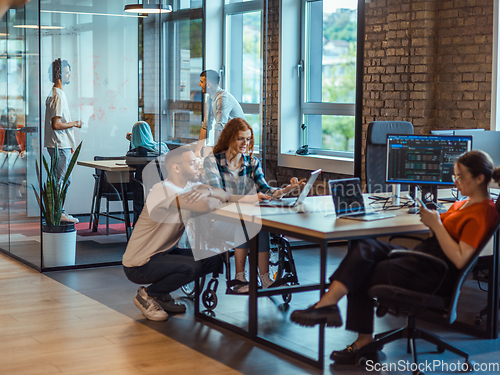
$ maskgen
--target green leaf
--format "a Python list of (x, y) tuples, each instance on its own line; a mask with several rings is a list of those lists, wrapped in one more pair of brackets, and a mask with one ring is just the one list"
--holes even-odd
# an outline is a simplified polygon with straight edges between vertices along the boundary
[(82, 146), (82, 142), (80, 142), (71, 159), (67, 170), (63, 178), (62, 184), (58, 184), (56, 171), (57, 169), (57, 164), (59, 160), (57, 143), (56, 146), (54, 156), (51, 161), (50, 166), (45, 157), (42, 157), (42, 163), (48, 177), (43, 185), (41, 179), (38, 162), (36, 162), (36, 169), (37, 177), (40, 187), (40, 193), (38, 193), (32, 184), (37, 201), (47, 225), (60, 225), (62, 212), (62, 208), (64, 204), (69, 186), (69, 178), (76, 163)]

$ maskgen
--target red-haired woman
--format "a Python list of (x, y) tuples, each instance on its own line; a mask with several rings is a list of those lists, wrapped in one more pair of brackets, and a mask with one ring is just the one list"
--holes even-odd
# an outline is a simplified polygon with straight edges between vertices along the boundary
[[(296, 177), (292, 178), (289, 185), (283, 188), (271, 188), (266, 181), (259, 160), (253, 156), (254, 137), (252, 128), (244, 119), (234, 118), (227, 123), (221, 133), (218, 141), (213, 150), (213, 155), (204, 160), (204, 183), (224, 190), (228, 193), (229, 201), (237, 202), (254, 202), (276, 198), (280, 198), (296, 188), (304, 184), (303, 180), (299, 181)], [(248, 282), (245, 276), (245, 264), (249, 246), (244, 239), (243, 231), (239, 230), (235, 225), (221, 222), (216, 222), (215, 232), (220, 236), (237, 233), (235, 240), (235, 263), (236, 273), (233, 290), (242, 293), (248, 291)], [(269, 274), (269, 234), (265, 232), (259, 232), (258, 236), (259, 250), (258, 261), (260, 282), (264, 288), (272, 287), (273, 281)]]

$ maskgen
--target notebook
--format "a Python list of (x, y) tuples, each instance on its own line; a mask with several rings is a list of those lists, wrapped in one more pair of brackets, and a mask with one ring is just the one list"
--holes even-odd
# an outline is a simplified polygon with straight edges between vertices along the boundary
[(301, 204), (305, 199), (308, 195), (314, 183), (321, 172), (321, 169), (319, 169), (313, 172), (312, 172), (310, 177), (303, 189), (301, 193), (295, 201), (276, 200), (259, 202), (260, 207), (295, 207)]
[(348, 179), (330, 180), (329, 185), (332, 196), (337, 218), (341, 218), (368, 221), (384, 219), (396, 216), (395, 214), (374, 212), (366, 212), (359, 178), (350, 178)]

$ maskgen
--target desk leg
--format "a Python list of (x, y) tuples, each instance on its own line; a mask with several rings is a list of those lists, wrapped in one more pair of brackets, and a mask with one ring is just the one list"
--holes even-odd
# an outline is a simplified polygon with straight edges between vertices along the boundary
[(258, 318), (257, 281), (258, 253), (258, 236), (254, 236), (250, 241), (249, 263), (250, 271), (249, 298), (249, 308), (248, 327), (248, 331), (251, 338), (254, 339), (257, 337), (258, 331)]
[[(328, 245), (328, 241), (324, 240), (320, 245), (320, 299), (325, 292), (326, 278), (326, 265)], [(325, 324), (319, 324), (319, 333), (318, 338), (319, 336), (318, 351), (318, 362), (321, 369), (324, 365), (324, 357), (325, 335)]]
[(490, 265), (488, 281), (488, 292), (486, 333), (488, 338), (493, 339), (498, 339), (498, 321), (499, 299), (499, 263), (500, 237), (497, 233), (494, 238), (493, 255)]
[(92, 218), (92, 232), (97, 232), (98, 228), (99, 220), (99, 216), (101, 205), (101, 200), (103, 188), (104, 171), (101, 171), (101, 172), (98, 179), (98, 183), (96, 200), (94, 208), (94, 213)]
[(122, 204), (123, 208), (125, 225), (127, 241), (129, 240), (130, 236), (130, 214), (128, 206), (127, 191), (126, 183), (122, 182), (120, 184), (121, 195), (122, 197)]

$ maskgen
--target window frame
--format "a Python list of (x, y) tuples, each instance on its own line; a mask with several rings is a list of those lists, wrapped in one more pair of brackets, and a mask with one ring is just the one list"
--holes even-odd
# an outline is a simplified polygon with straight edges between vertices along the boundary
[(294, 152), (302, 145), (300, 134), (302, 121), (301, 114), (301, 100), (300, 65), (302, 57), (301, 36), (303, 32), (302, 5), (302, 0), (281, 0), (279, 16), (279, 59), (280, 63), (278, 78), (279, 93), (278, 108), (278, 166), (283, 167), (310, 170), (320, 168), (325, 172), (336, 173), (361, 177), (362, 158), (363, 88), (363, 69), (364, 43), (358, 43), (364, 40), (365, 26), (365, 0), (358, 0), (357, 37), (358, 42), (356, 57), (356, 91), (354, 153), (347, 157), (340, 155), (317, 154), (311, 155), (298, 155)]
[[(302, 66), (299, 70), (300, 74), (300, 100), (301, 116), (300, 120), (302, 124), (307, 123), (305, 119), (307, 115), (351, 116), (356, 117), (356, 103), (342, 103), (320, 102), (310, 102), (306, 100), (309, 84), (307, 80), (307, 73), (306, 69), (309, 44), (310, 32), (308, 28), (308, 14), (307, 9), (308, 3), (318, 2), (324, 0), (301, 0), (301, 60), (298, 64)], [(319, 155), (323, 155), (327, 156), (354, 159), (354, 151), (344, 151), (309, 147), (310, 150)], [(300, 143), (304, 145), (303, 132), (300, 132)], [(359, 4), (357, 10), (359, 13)]]
[[(263, 40), (264, 7), (264, 0), (258, 0), (248, 1), (226, 4), (224, 0), (223, 1), (223, 32), (221, 56), (222, 65), (221, 70), (221, 81), (223, 89), (229, 89), (228, 76), (228, 66), (230, 66), (227, 51), (227, 34), (226, 30), (227, 26), (227, 17), (236, 14), (241, 14), (259, 11), (261, 12), (260, 19), (261, 28), (260, 33), (260, 55), (262, 60), (264, 59)], [(255, 143), (259, 146), (254, 148), (254, 155), (260, 155), (263, 136), (263, 126), (262, 122), (263, 114), (262, 108), (263, 82), (263, 71), (261, 71), (260, 80), (260, 87), (261, 101), (258, 103), (239, 103), (241, 106), (244, 113), (250, 115), (257, 114), (261, 117), (260, 126), (260, 139)]]

